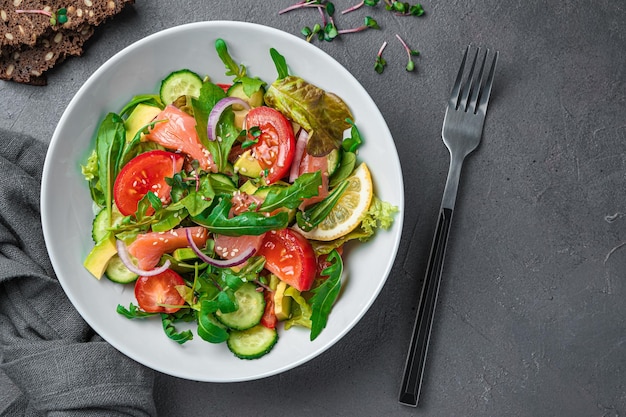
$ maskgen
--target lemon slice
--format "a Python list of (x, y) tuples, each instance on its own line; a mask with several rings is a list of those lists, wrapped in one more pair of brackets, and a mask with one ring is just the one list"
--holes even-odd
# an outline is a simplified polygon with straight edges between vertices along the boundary
[(310, 231), (306, 232), (295, 226), (302, 235), (308, 239), (323, 241), (331, 241), (347, 234), (356, 228), (360, 223), (363, 215), (368, 209), (371, 203), (373, 192), (373, 186), (370, 172), (365, 163), (361, 163), (350, 177), (345, 181), (348, 181), (348, 185), (337, 203), (330, 213), (323, 221)]

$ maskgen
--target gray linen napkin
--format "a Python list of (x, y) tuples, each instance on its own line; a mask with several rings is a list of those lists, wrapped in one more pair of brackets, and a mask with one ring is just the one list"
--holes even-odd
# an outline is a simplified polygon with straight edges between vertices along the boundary
[(55, 277), (43, 239), (40, 217), (40, 188), (43, 162), (46, 151), (46, 145), (30, 137), (0, 130), (0, 416), (151, 416), (156, 414), (153, 396), (154, 373), (118, 352), (90, 329), (71, 304)]

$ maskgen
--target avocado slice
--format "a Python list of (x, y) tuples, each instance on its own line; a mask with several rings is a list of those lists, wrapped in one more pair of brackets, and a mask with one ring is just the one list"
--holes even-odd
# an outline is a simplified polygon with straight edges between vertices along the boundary
[(116, 240), (113, 234), (108, 233), (102, 240), (97, 243), (85, 259), (84, 264), (85, 268), (95, 277), (99, 279), (103, 276), (112, 257), (117, 254)]
[(285, 320), (289, 318), (291, 313), (291, 304), (292, 298), (288, 296), (285, 296), (285, 291), (287, 288), (287, 284), (281, 280), (277, 285), (276, 290), (274, 294), (274, 308), (276, 316), (279, 321)]
[(235, 172), (240, 174), (249, 178), (259, 178), (263, 170), (261, 166), (257, 160), (253, 157), (250, 150), (246, 150), (241, 154), (237, 160), (234, 165)]
[(156, 116), (161, 112), (160, 108), (142, 103), (141, 103), (136, 106), (128, 117), (125, 122), (126, 134), (126, 140), (127, 142), (131, 141), (139, 130), (153, 121)]

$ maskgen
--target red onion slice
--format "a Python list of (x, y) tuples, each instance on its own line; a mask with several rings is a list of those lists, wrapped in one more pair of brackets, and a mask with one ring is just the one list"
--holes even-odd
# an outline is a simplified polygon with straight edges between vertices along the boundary
[(248, 103), (242, 99), (235, 97), (227, 97), (220, 100), (215, 104), (210, 113), (207, 124), (207, 135), (209, 140), (213, 141), (217, 139), (216, 128), (222, 113), (229, 107), (235, 104), (239, 104), (245, 109), (251, 109)]
[(291, 167), (289, 178), (289, 182), (292, 183), (298, 178), (299, 174), (300, 165), (306, 146), (309, 137), (308, 132), (304, 129), (300, 129), (297, 139), (296, 144), (294, 158)]
[(150, 270), (144, 270), (137, 267), (132, 261), (129, 254), (126, 246), (124, 242), (120, 240), (116, 240), (116, 245), (120, 259), (127, 268), (132, 272), (140, 276), (154, 276), (159, 274), (163, 272), (168, 269), (171, 263), (169, 259), (165, 261), (163, 265), (157, 268)]
[(256, 252), (256, 248), (250, 247), (237, 256), (231, 259), (225, 260), (218, 259), (212, 258), (203, 253), (193, 240), (191, 233), (189, 229), (187, 229), (186, 232), (187, 239), (190, 245), (193, 250), (200, 259), (209, 264), (214, 266), (223, 268), (236, 266), (241, 264), (250, 258)]

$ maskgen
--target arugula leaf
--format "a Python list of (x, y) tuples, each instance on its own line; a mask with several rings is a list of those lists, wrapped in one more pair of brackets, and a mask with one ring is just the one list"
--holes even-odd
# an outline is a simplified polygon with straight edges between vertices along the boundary
[(215, 43), (215, 47), (218, 55), (226, 67), (226, 71), (225, 75), (234, 76), (233, 83), (241, 82), (245, 94), (250, 97), (256, 92), (265, 86), (266, 83), (258, 77), (251, 78), (246, 75), (247, 71), (245, 66), (242, 64), (238, 65), (231, 56), (228, 50), (226, 43), (223, 39), (217, 39)]
[(248, 97), (252, 97), (252, 95), (263, 88), (266, 84), (264, 81), (257, 77), (252, 78), (250, 77), (243, 77), (237, 80), (242, 83), (243, 91)]
[(208, 176), (204, 175), (198, 178), (194, 187), (189, 187), (187, 195), (176, 203), (185, 207), (191, 216), (195, 216), (201, 214), (203, 211), (211, 206), (213, 198), (215, 194)]
[(217, 54), (224, 64), (226, 68), (226, 75), (231, 76), (238, 78), (244, 77), (246, 73), (245, 66), (242, 65), (240, 66), (233, 60), (228, 51), (228, 48), (225, 41), (219, 37), (215, 42), (215, 46)]
[(285, 58), (274, 48), (270, 48), (270, 55), (276, 67), (278, 74), (277, 78), (282, 79), (289, 76), (289, 72)]
[(163, 329), (166, 335), (172, 340), (179, 344), (183, 344), (188, 341), (193, 339), (193, 333), (189, 330), (185, 330), (181, 332), (177, 331), (174, 325), (174, 321), (169, 314), (161, 313), (161, 317)]
[(349, 108), (341, 98), (314, 85), (307, 82), (301, 78), (293, 76), (289, 76), (271, 83), (264, 97), (266, 104), (277, 109), (290, 119), (297, 123), (311, 134), (307, 143), (307, 152), (313, 156), (323, 156), (340, 147), (343, 140), (343, 132), (351, 126), (345, 120), (353, 118)]
[(224, 195), (207, 216), (208, 210), (197, 216), (192, 217), (195, 222), (207, 228), (212, 233), (230, 236), (253, 235), (260, 235), (271, 230), (275, 230), (287, 227), (288, 223), (288, 213), (283, 212), (270, 216), (256, 212), (244, 212), (232, 218), (227, 217), (232, 206), (231, 200)]
[(226, 93), (218, 86), (210, 82), (204, 82), (200, 90), (199, 98), (192, 98), (191, 101), (194, 117), (196, 121), (196, 131), (201, 142), (211, 153), (221, 172), (223, 161), (219, 160), (221, 153), (219, 142), (208, 140), (207, 131), (208, 120), (210, 112), (218, 101), (226, 97)]
[(131, 302), (128, 309), (118, 303), (116, 310), (117, 313), (122, 315), (129, 319), (134, 319), (145, 318), (153, 316), (159, 313), (151, 313), (145, 312), (141, 310), (136, 306)]
[(197, 331), (199, 336), (204, 340), (211, 343), (221, 343), (227, 340), (229, 336), (228, 332), (214, 317), (211, 304), (208, 300), (201, 301), (201, 306), (199, 314), (197, 314), (198, 320), (198, 327)]
[(363, 142), (362, 136), (361, 136), (360, 132), (355, 124), (352, 120), (348, 118), (346, 122), (351, 125), (351, 137), (345, 139), (342, 143), (342, 147), (345, 151), (354, 153), (361, 146)]
[(152, 223), (151, 228), (153, 232), (163, 232), (168, 231), (179, 225), (188, 215), (188, 212), (185, 210), (172, 210), (172, 206), (169, 206), (159, 212), (158, 211), (159, 216), (156, 222)]
[(164, 105), (161, 101), (159, 95), (153, 94), (141, 94), (133, 97), (122, 109), (119, 114), (121, 118), (130, 114), (137, 105), (141, 103), (163, 109)]
[(287, 187), (271, 187), (269, 192), (260, 207), (258, 211), (267, 212), (271, 212), (277, 209), (284, 207), (291, 209), (297, 208), (301, 203), (303, 198), (309, 198), (318, 195), (320, 186), (322, 182), (321, 174), (320, 170), (315, 172), (303, 174), (296, 179), (293, 184)]
[(114, 113), (109, 113), (102, 122), (99, 127), (96, 139), (96, 147), (98, 166), (98, 173), (100, 185), (104, 196), (105, 205), (110, 219), (112, 218), (111, 213), (113, 194), (113, 185), (120, 168), (120, 161), (126, 141), (125, 136), (125, 128), (123, 119), (118, 115)]
[(233, 270), (229, 268), (220, 269), (220, 281), (228, 288), (233, 289), (231, 290), (236, 291), (245, 283), (239, 275), (235, 274)]
[(239, 306), (235, 297), (233, 289), (227, 289), (220, 292), (216, 300), (220, 312), (225, 314), (233, 312), (238, 310)]
[(312, 325), (311, 327), (310, 340), (313, 341), (321, 332), (326, 326), (330, 312), (341, 290), (341, 278), (343, 270), (343, 263), (338, 251), (334, 250), (328, 255), (327, 259), (331, 264), (322, 271), (321, 275), (328, 277), (321, 285), (313, 289), (313, 296), (310, 301), (312, 311), (311, 318)]
[(346, 152), (344, 151), (342, 155), (341, 162), (339, 167), (333, 174), (329, 179), (329, 187), (334, 187), (336, 186), (351, 175), (356, 165), (356, 154), (352, 152)]
[(139, 200), (137, 209), (135, 213), (135, 218), (140, 222), (146, 219), (152, 218), (152, 216), (147, 215), (148, 209), (152, 208), (156, 211), (162, 208), (162, 203), (158, 196), (154, 192), (150, 191)]
[(345, 181), (340, 184), (340, 185), (333, 189), (329, 195), (321, 201), (304, 211), (298, 211), (296, 215), (297, 225), (303, 230), (308, 232), (321, 223), (330, 213), (343, 194), (349, 183)]

